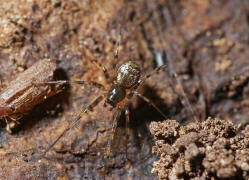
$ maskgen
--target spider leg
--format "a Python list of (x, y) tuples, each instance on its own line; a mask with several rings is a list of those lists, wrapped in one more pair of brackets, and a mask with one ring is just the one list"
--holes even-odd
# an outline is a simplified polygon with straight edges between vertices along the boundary
[(95, 64), (97, 67), (103, 71), (105, 78), (108, 83), (112, 81), (111, 78), (111, 77), (108, 72), (105, 66), (104, 66), (96, 60), (92, 60), (91, 62)]
[(154, 107), (165, 119), (168, 119), (164, 113), (153, 103), (150, 99), (144, 96), (138, 92), (136, 91), (132, 91), (131, 93), (135, 94), (146, 102)]
[(190, 112), (191, 112), (192, 116), (196, 123), (197, 121), (198, 123), (198, 119), (195, 114), (196, 114), (194, 111), (194, 110), (191, 105), (188, 98), (187, 97), (187, 96), (184, 90), (181, 82), (177, 74), (178, 73), (173, 73), (173, 77), (176, 79), (177, 83), (179, 86), (179, 90), (180, 90), (183, 97), (183, 98), (184, 99), (180, 98), (182, 104), (186, 106), (186, 108), (187, 106)]
[(119, 50), (121, 38), (121, 29), (119, 26), (118, 39), (116, 42), (116, 49), (114, 55), (113, 71), (114, 70), (115, 70), (118, 63), (119, 54)]
[(126, 123), (126, 159), (127, 157), (127, 151), (128, 147), (127, 146), (130, 134), (130, 130), (129, 126), (130, 120), (130, 111), (128, 107), (126, 105), (125, 109)]
[(138, 86), (135, 87), (134, 89), (135, 89), (139, 86), (145, 82), (145, 80), (149, 78), (153, 75), (157, 73), (163, 69), (167, 67), (167, 65), (162, 65), (158, 67), (152, 71), (148, 74), (141, 78), (138, 82)]
[(111, 149), (112, 143), (114, 139), (115, 132), (117, 127), (118, 122), (118, 118), (120, 117), (122, 111), (120, 107), (118, 107), (117, 110), (114, 115), (113, 120), (111, 135), (111, 137), (108, 141), (106, 154), (108, 158), (109, 157), (111, 153)]
[(33, 84), (37, 85), (41, 85), (56, 84), (65, 84), (70, 85), (74, 84), (83, 85), (88, 85), (94, 87), (95, 87), (104, 91), (106, 91), (105, 87), (101, 84), (94, 81), (82, 81), (78, 80), (80, 81), (76, 80), (58, 80), (56, 81), (40, 82), (33, 82)]
[(81, 110), (81, 111), (77, 116), (75, 119), (73, 119), (70, 123), (57, 138), (45, 151), (42, 156), (43, 158), (49, 150), (64, 136), (67, 132), (76, 126), (79, 122), (82, 116), (88, 112), (94, 110), (92, 109), (96, 106), (103, 100), (104, 96), (105, 95), (100, 95), (102, 96), (97, 97), (94, 101)]

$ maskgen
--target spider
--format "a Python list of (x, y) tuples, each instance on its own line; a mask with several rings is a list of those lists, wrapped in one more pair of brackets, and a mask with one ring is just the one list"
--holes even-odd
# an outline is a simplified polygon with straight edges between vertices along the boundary
[[(151, 105), (166, 119), (168, 118), (164, 114), (151, 100), (139, 93), (136, 89), (144, 83), (146, 79), (147, 79), (167, 66), (165, 65), (159, 66), (148, 74), (142, 77), (141, 76), (141, 70), (139, 66), (133, 61), (128, 61), (120, 65), (116, 72), (115, 80), (110, 80), (112, 79), (105, 67), (103, 66), (95, 60), (92, 62), (99, 67), (103, 72), (106, 80), (111, 86), (107, 88), (103, 85), (94, 81), (63, 80), (55, 81), (51, 81), (41, 84), (55, 84), (59, 83), (66, 84), (71, 84), (88, 85), (99, 89), (103, 91), (103, 94), (99, 96), (84, 108), (81, 111), (76, 117), (63, 131), (51, 145), (44, 151), (43, 158), (49, 150), (69, 131), (77, 125), (84, 114), (88, 113), (90, 111), (102, 101), (105, 99), (104, 106), (108, 103), (111, 107), (110, 111), (111, 110), (116, 110), (116, 111), (113, 117), (113, 122), (111, 130), (111, 137), (108, 141), (106, 154), (109, 158), (111, 151), (111, 146), (114, 139), (115, 130), (116, 130), (118, 122), (118, 118), (120, 117), (123, 110), (124, 110), (126, 119), (126, 139), (128, 139), (129, 134), (129, 130), (128, 125), (130, 121), (130, 111), (128, 107), (128, 104), (132, 97), (135, 95), (139, 97)], [(118, 60), (119, 45), (120, 37), (116, 45), (117, 46), (116, 50), (114, 54), (114, 62), (113, 69), (115, 71)]]

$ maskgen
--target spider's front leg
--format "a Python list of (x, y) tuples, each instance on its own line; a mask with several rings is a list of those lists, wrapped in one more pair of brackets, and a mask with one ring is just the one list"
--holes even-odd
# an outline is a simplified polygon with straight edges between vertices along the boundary
[(111, 133), (111, 138), (108, 140), (107, 149), (105, 156), (109, 158), (109, 157), (111, 153), (111, 149), (112, 143), (114, 139), (115, 133), (118, 123), (118, 118), (120, 117), (122, 110), (120, 107), (118, 107), (114, 115), (113, 120), (112, 128)]
[(83, 115), (90, 111), (92, 111), (94, 107), (98, 105), (104, 98), (104, 95), (101, 95), (98, 97), (91, 103), (86, 107), (82, 109), (80, 113), (78, 114), (76, 118), (71, 121), (70, 123), (57, 138), (45, 151), (42, 156), (43, 157), (45, 157), (46, 153), (59, 141), (62, 137), (66, 135), (66, 133), (72, 129), (72, 128), (76, 127)]
[(128, 106), (125, 106), (125, 110), (126, 124), (126, 139), (125, 137), (126, 143), (126, 153), (125, 151), (126, 155), (126, 160), (127, 158), (127, 154), (128, 146), (128, 142), (130, 134), (130, 126), (129, 128), (130, 120), (130, 111)]
[(56, 80), (56, 81), (40, 82), (33, 82), (33, 84), (42, 86), (43, 85), (54, 84), (58, 84), (73, 85), (86, 85), (94, 87), (104, 91), (106, 91), (105, 87), (101, 84), (97, 82), (93, 81), (89, 81), (75, 80)]
[[(105, 155), (105, 159), (110, 157), (112, 144), (114, 139), (116, 129), (117, 129), (118, 122), (118, 118), (120, 118), (122, 112), (122, 108), (119, 106), (116, 111), (113, 118), (113, 122), (112, 126), (111, 135), (110, 139), (108, 140), (107, 149)], [(125, 130), (126, 136), (125, 134), (126, 150), (126, 158), (127, 156), (127, 148), (128, 150), (127, 146), (130, 133), (129, 122), (130, 124), (130, 111), (127, 105), (125, 105), (124, 108), (126, 124)]]
[(154, 107), (165, 119), (168, 119), (164, 113), (153, 103), (150, 99), (144, 96), (138, 92), (136, 91), (132, 91), (131, 94), (135, 94), (136, 95), (142, 99), (150, 105)]

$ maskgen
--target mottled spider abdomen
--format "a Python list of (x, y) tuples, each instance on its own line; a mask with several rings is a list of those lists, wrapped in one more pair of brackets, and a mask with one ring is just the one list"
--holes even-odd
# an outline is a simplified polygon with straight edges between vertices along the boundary
[(117, 72), (117, 80), (116, 78), (117, 85), (124, 87), (126, 89), (130, 88), (138, 83), (138, 81), (140, 77), (141, 71), (138, 65), (135, 63), (131, 61), (128, 61), (120, 66)]

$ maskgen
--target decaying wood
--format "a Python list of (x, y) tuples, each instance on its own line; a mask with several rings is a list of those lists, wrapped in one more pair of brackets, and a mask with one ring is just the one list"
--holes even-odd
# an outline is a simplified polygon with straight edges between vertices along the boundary
[[(107, 70), (113, 69), (113, 58), (119, 24), (122, 28), (122, 38), (120, 44), (120, 56), (118, 65), (131, 60), (136, 60), (145, 74), (155, 68), (160, 63), (155, 61), (157, 56), (161, 57), (162, 63), (168, 63), (168, 69), (147, 81), (141, 90), (144, 96), (148, 97), (165, 113), (168, 118), (176, 120), (181, 125), (194, 119), (180, 99), (178, 83), (169, 83), (172, 74), (177, 73), (187, 97), (199, 121), (204, 120), (209, 116), (228, 121), (248, 123), (249, 99), (248, 69), (249, 65), (248, 30), (248, 12), (249, 2), (244, 0), (223, 0), (219, 1), (201, 0), (161, 0), (157, 1), (145, 0), (130, 1), (126, 0), (99, 0), (89, 1), (59, 0), (39, 1), (35, 0), (23, 1), (7, 0), (0, 2), (0, 77), (5, 85), (19, 75), (18, 67), (29, 67), (35, 62), (45, 57), (60, 60), (59, 66), (70, 80), (96, 81), (104, 85), (108, 84), (103, 77), (103, 73), (89, 62), (95, 60), (105, 66)], [(93, 112), (84, 116), (78, 126), (60, 140), (47, 154), (45, 158), (38, 162), (36, 157), (40, 155), (59, 135), (78, 113), (98, 95), (98, 91), (88, 87), (71, 86), (67, 94), (62, 93), (50, 98), (38, 107), (39, 111), (46, 114), (36, 113), (27, 120), (22, 128), (13, 135), (8, 134), (5, 130), (0, 131), (0, 179), (103, 179), (103, 155), (111, 134), (112, 120), (112, 113), (100, 103)], [(154, 141), (149, 129), (151, 121), (159, 122), (163, 120), (154, 109), (142, 101), (134, 101), (131, 105), (130, 135), (128, 145), (125, 140), (124, 114), (120, 119), (113, 143), (113, 155), (107, 163), (105, 179), (138, 179), (153, 180), (157, 178), (156, 174), (151, 173), (152, 167), (157, 158), (151, 152)], [(46, 113), (47, 104), (51, 104), (54, 108)], [(157, 166), (165, 167), (163, 162)], [(61, 109), (57, 110), (57, 104)], [(240, 141), (245, 140), (242, 136)]]
[(19, 123), (18, 120), (24, 116), (38, 104), (42, 103), (48, 98), (61, 91), (60, 85), (39, 85), (35, 83), (43, 83), (54, 79), (54, 74), (56, 70), (56, 59), (42, 59), (37, 62), (32, 66), (22, 73), (19, 74), (16, 79), (11, 82), (0, 94), (0, 117), (6, 121), (7, 125), (7, 129), (11, 134), (11, 130)]

